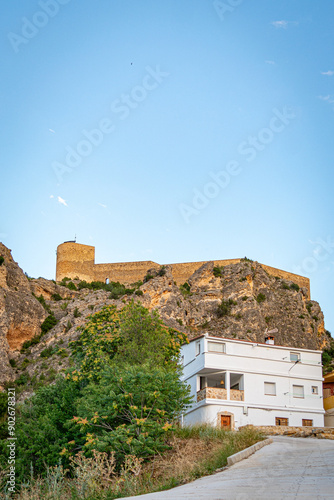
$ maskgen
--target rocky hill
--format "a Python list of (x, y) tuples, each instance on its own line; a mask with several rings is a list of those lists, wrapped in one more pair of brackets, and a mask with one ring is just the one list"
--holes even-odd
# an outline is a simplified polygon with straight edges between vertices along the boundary
[(329, 346), (329, 336), (325, 331), (323, 314), (318, 303), (307, 299), (307, 291), (292, 282), (270, 276), (258, 263), (245, 258), (239, 263), (219, 268), (209, 261), (195, 272), (184, 285), (177, 286), (173, 278), (171, 267), (148, 270), (145, 282), (135, 284), (132, 290), (119, 288), (117, 293), (105, 289), (91, 290), (77, 280), (65, 281), (61, 285), (49, 280), (28, 278), (13, 260), (10, 250), (0, 244), (0, 291), (0, 385), (14, 379), (28, 390), (32, 390), (44, 381), (52, 381), (58, 372), (66, 369), (70, 362), (68, 343), (79, 335), (77, 328), (85, 323), (87, 317), (107, 304), (115, 304), (119, 309), (132, 299), (140, 301), (146, 308), (158, 310), (165, 324), (187, 333), (190, 339), (207, 331), (212, 335), (264, 343), (265, 331), (275, 329), (275, 343), (280, 345), (314, 349), (323, 349)]

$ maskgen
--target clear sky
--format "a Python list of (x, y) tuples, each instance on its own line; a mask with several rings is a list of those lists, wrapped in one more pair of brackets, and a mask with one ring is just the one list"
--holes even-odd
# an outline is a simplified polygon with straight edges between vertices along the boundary
[(96, 246), (96, 263), (148, 260), (164, 263), (244, 257), (310, 277), (312, 298), (319, 302), (325, 314), (325, 327), (334, 333), (333, 285), (334, 281), (333, 179), (334, 119), (334, 0), (221, 0), (18, 0), (2, 4), (0, 97), (1, 101), (1, 199), (0, 240), (12, 250), (13, 257), (30, 276), (54, 278), (57, 245), (76, 236), (78, 242)]

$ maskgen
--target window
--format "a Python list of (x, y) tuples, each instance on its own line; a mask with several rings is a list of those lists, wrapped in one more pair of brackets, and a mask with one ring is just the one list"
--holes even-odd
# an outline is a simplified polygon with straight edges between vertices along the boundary
[(293, 386), (293, 397), (298, 398), (304, 398), (304, 386), (294, 385)]
[(307, 419), (302, 419), (302, 426), (313, 426), (313, 420)]
[(200, 342), (198, 342), (200, 341), (196, 342), (196, 356), (200, 354), (201, 351), (200, 346)]
[(208, 341), (208, 351), (213, 352), (225, 353), (226, 351), (225, 347), (226, 347), (224, 343), (221, 343)]
[(291, 361), (295, 362), (300, 361), (300, 353), (296, 352), (290, 352), (290, 361)]
[(106, 284), (108, 285), (109, 283), (109, 278), (106, 278), (105, 283)]
[(276, 383), (268, 382), (264, 382), (264, 394), (266, 395), (270, 395), (275, 396), (276, 394)]
[(288, 418), (276, 417), (275, 420), (275, 425), (278, 426), (288, 426)]
[(318, 394), (318, 386), (312, 386), (312, 394)]

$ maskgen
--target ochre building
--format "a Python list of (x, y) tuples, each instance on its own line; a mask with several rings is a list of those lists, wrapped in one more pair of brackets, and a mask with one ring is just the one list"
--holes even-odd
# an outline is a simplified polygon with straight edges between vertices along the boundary
[[(56, 281), (61, 281), (64, 277), (68, 277), (72, 279), (77, 278), (88, 282), (95, 281), (99, 281), (106, 282), (106, 280), (118, 282), (125, 284), (130, 284), (143, 279), (149, 269), (155, 268), (159, 269), (162, 265), (152, 261), (99, 264), (95, 264), (95, 247), (81, 244), (71, 241), (62, 243), (58, 246), (57, 251)], [(207, 261), (194, 262), (170, 264), (172, 268), (173, 277), (178, 285), (183, 283), (198, 269)], [(308, 278), (261, 264), (261, 265), (270, 275), (293, 281), (301, 287), (305, 287), (308, 291), (308, 295), (310, 299), (310, 283)], [(241, 259), (214, 260), (215, 266), (225, 266), (231, 264), (238, 263), (242, 260)]]

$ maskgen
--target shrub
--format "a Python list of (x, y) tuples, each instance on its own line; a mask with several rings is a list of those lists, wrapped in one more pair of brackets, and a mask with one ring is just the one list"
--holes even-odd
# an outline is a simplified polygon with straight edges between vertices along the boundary
[(188, 282), (183, 283), (185, 284), (180, 285), (179, 289), (183, 296), (186, 297), (192, 295), (190, 286)]
[(253, 260), (246, 257), (242, 258), (244, 259), (240, 259), (246, 262), (248, 262), (252, 263), (253, 261)]
[(16, 378), (16, 383), (18, 386), (25, 385), (26, 385), (29, 380), (30, 376), (26, 373), (22, 374), (21, 373), (20, 378), (19, 376), (17, 380)]
[(297, 293), (300, 289), (299, 285), (295, 283), (293, 283), (290, 285), (290, 289), (293, 290), (297, 291)]
[(45, 334), (50, 330), (56, 325), (58, 321), (57, 320), (53, 314), (50, 314), (44, 321), (41, 325), (41, 336)]
[(76, 286), (72, 281), (70, 282), (66, 285), (68, 289), (73, 290), (75, 290), (76, 292), (77, 288)]
[(61, 294), (56, 293), (55, 294), (51, 294), (53, 295), (51, 296), (52, 300), (59, 301), (64, 299), (59, 295)]
[(265, 317), (265, 321), (268, 325), (272, 319), (272, 316), (267, 316)]
[(2, 256), (0, 256), (0, 267), (4, 262), (4, 257)]
[(177, 318), (176, 320), (179, 324), (181, 327), (183, 324), (183, 322), (181, 318)]
[(311, 302), (309, 302), (306, 304), (306, 308), (309, 314), (311, 314), (311, 310), (313, 305)]
[(81, 316), (82, 315), (79, 311), (77, 306), (74, 310), (74, 313), (73, 314), (75, 318), (77, 318)]
[(52, 356), (55, 352), (52, 346), (49, 346), (41, 352), (40, 356), (43, 358), (48, 358)]
[(314, 315), (312, 317), (313, 320), (318, 321), (319, 321), (319, 320), (318, 316)]
[(215, 277), (221, 277), (223, 274), (223, 267), (221, 266), (215, 266), (213, 269), (213, 273)]
[(14, 359), (10, 359), (9, 361), (10, 365), (14, 368), (16, 367), (16, 361)]
[(137, 296), (142, 296), (143, 295), (143, 291), (141, 290), (136, 290), (135, 293)]
[(246, 301), (248, 298), (248, 296), (243, 296), (242, 299), (242, 301)]
[(237, 303), (231, 299), (226, 300), (222, 299), (221, 304), (218, 306), (217, 311), (218, 316), (221, 317), (230, 315), (231, 311), (233, 305), (237, 305)]
[(161, 266), (158, 272), (159, 277), (160, 276), (164, 276), (166, 273), (166, 268), (165, 266)]
[(51, 309), (50, 306), (47, 305), (45, 300), (42, 294), (38, 297), (37, 297), (33, 294), (35, 297), (41, 304), (47, 312), (51, 313)]
[(70, 321), (69, 319), (65, 328), (65, 332), (68, 332), (72, 327), (73, 326), (71, 322)]
[(288, 284), (284, 282), (282, 282), (281, 287), (282, 289), (289, 290), (290, 288)]
[(24, 342), (21, 348), (20, 352), (22, 353), (24, 352), (32, 346), (38, 344), (41, 336), (39, 335), (40, 336), (35, 336), (31, 339)]
[(266, 296), (262, 293), (259, 293), (256, 298), (256, 301), (259, 303), (261, 303), (265, 301), (266, 300)]
[(143, 282), (145, 283), (152, 279), (153, 279), (153, 275), (149, 273), (147, 273), (144, 278)]

